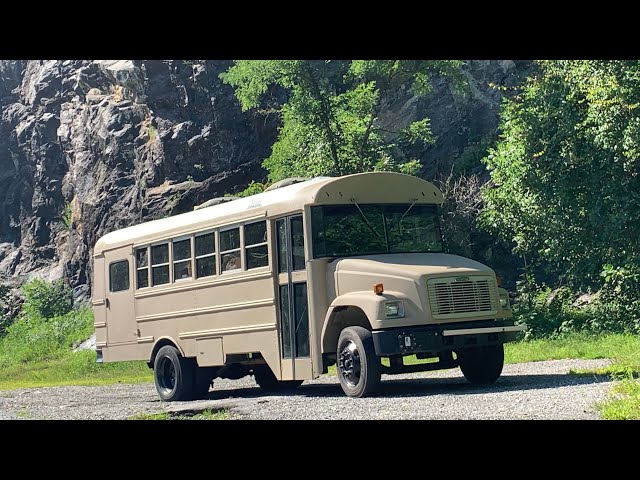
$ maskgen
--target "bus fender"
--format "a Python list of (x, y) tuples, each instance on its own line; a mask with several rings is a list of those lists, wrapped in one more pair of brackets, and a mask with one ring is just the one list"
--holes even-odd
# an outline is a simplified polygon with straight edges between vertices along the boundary
[(369, 330), (372, 330), (382, 308), (385, 299), (368, 291), (359, 291), (345, 294), (338, 297), (332, 302), (326, 314), (322, 332), (322, 353), (335, 352), (338, 338), (343, 329), (350, 326), (361, 326)]
[(184, 358), (185, 354), (179, 343), (172, 338), (167, 336), (163, 336), (158, 338), (153, 346), (148, 364), (150, 368), (153, 368), (154, 361), (158, 351), (165, 345), (171, 345), (178, 349), (179, 352)]

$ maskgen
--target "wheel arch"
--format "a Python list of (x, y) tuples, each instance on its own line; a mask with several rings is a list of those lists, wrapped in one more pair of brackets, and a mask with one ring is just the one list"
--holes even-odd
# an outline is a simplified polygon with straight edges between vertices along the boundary
[(336, 352), (337, 343), (341, 332), (344, 328), (352, 326), (360, 326), (370, 331), (372, 330), (370, 321), (363, 309), (358, 306), (352, 305), (339, 305), (331, 308), (327, 315), (327, 319), (323, 328), (322, 335), (322, 353), (332, 353)]
[(159, 350), (166, 345), (170, 345), (174, 347), (179, 351), (180, 355), (184, 357), (185, 355), (183, 350), (173, 338), (166, 336), (159, 338), (155, 343), (152, 350), (148, 364), (149, 368), (153, 369), (154, 364), (156, 356)]

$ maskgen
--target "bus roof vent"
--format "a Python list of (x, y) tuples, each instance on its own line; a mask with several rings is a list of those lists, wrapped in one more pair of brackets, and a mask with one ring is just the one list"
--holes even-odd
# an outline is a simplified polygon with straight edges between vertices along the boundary
[(279, 181), (269, 186), (265, 191), (270, 191), (298, 183), (306, 181), (312, 179), (309, 177), (291, 177)]
[(217, 197), (209, 200), (201, 204), (194, 206), (193, 211), (208, 207), (220, 204), (239, 199), (241, 197), (231, 196), (224, 197)]

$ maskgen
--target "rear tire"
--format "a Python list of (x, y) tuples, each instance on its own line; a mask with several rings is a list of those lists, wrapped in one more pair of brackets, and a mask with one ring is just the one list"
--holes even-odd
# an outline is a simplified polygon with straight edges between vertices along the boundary
[(268, 365), (259, 365), (254, 370), (254, 376), (257, 384), (264, 390), (269, 392), (278, 391), (293, 390), (300, 386), (304, 382), (301, 380), (291, 380), (281, 381), (277, 379)]
[(500, 376), (504, 365), (504, 347), (502, 345), (488, 346), (464, 350), (459, 352), (460, 369), (467, 380), (473, 384), (486, 385), (495, 383)]
[(182, 357), (178, 349), (171, 345), (164, 345), (158, 352), (154, 361), (154, 375), (155, 385), (161, 400), (169, 402), (176, 401), (190, 400), (194, 392), (194, 384), (195, 370), (193, 361)]
[(338, 340), (337, 351), (337, 371), (339, 380), (343, 390), (347, 396), (360, 398), (372, 395), (379, 388), (381, 377), (380, 359), (376, 355), (372, 335), (370, 331), (362, 327), (355, 326), (346, 328), (342, 331)]

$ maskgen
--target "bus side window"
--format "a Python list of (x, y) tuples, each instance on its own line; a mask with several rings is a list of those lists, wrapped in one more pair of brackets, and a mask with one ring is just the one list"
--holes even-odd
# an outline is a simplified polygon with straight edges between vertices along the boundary
[(129, 264), (128, 260), (113, 262), (109, 266), (109, 286), (110, 292), (115, 292), (124, 291), (129, 289)]
[(148, 247), (145, 247), (136, 249), (136, 289), (144, 288), (149, 286), (149, 272), (148, 251)]
[(240, 229), (239, 227), (228, 230), (219, 232), (220, 245), (221, 265), (222, 272), (240, 269), (241, 267), (240, 254)]
[(151, 261), (152, 281), (152, 285), (156, 285), (165, 284), (170, 282), (169, 271), (169, 243), (165, 243), (157, 245), (151, 247)]
[(216, 275), (215, 237), (213, 232), (200, 235), (195, 237), (195, 247), (196, 269), (196, 278), (199, 278)]
[(182, 279), (187, 279), (192, 278), (191, 265), (192, 267), (191, 256), (191, 242), (190, 238), (180, 240), (173, 240), (173, 257), (174, 281)]
[(245, 252), (245, 260), (246, 268), (249, 269), (263, 267), (268, 265), (268, 251), (267, 240), (266, 221), (255, 222), (244, 226)]

